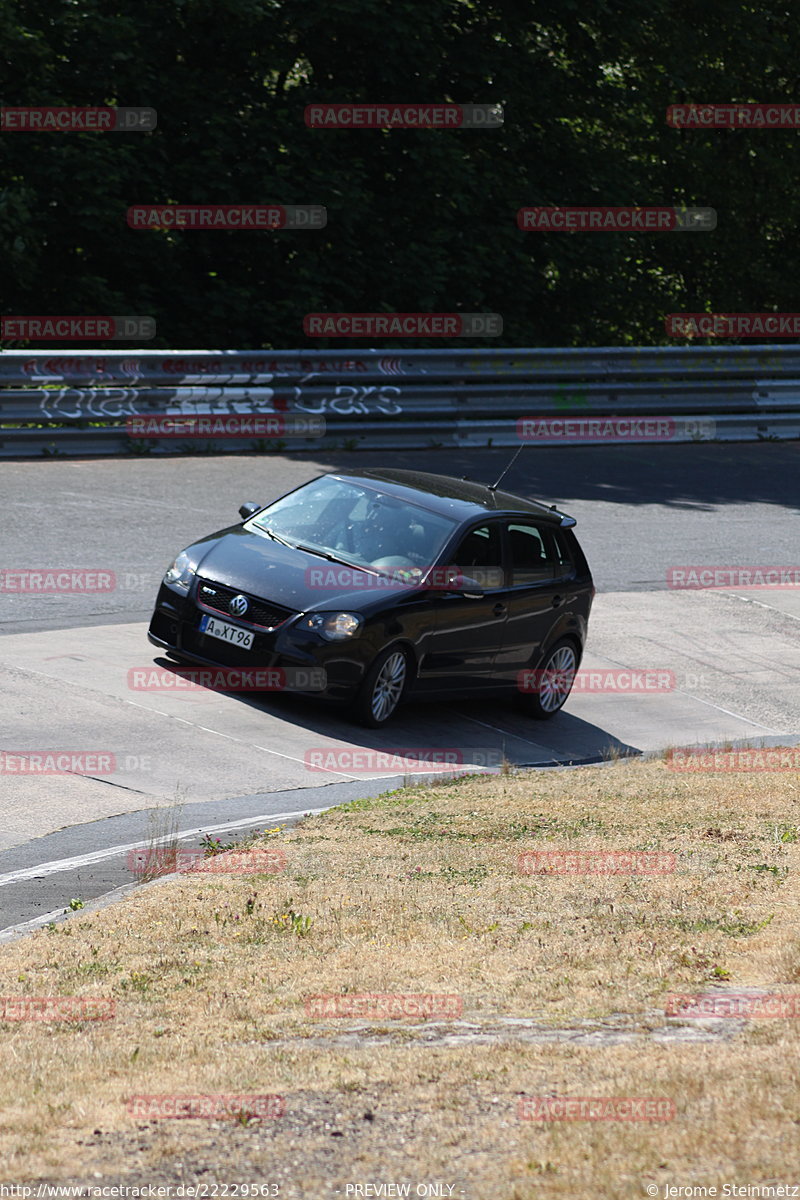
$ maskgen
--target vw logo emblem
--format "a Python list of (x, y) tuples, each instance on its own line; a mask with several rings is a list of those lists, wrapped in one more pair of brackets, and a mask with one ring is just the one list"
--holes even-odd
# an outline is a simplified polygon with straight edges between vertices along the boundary
[(244, 595), (240, 594), (233, 597), (229, 603), (229, 610), (233, 615), (242, 616), (248, 611), (249, 605), (247, 598)]

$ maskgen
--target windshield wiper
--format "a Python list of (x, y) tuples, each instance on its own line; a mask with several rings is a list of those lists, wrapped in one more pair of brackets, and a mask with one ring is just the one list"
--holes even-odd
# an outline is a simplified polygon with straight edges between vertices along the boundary
[(269, 528), (259, 525), (257, 527), (271, 538), (289, 548), (300, 550), (339, 564), (380, 577), (385, 574), (370, 567), (343, 558), (326, 551), (300, 543), (292, 543), (282, 538)]
[(297, 544), (295, 548), (300, 550), (339, 564), (367, 573), (382, 577), (383, 573), (371, 567), (350, 561), (326, 551), (321, 550), (304, 544)]
[(260, 525), (255, 526), (260, 529), (269, 536), (269, 537), (283, 545), (290, 548), (295, 548), (295, 544), (285, 540), (270, 529)]

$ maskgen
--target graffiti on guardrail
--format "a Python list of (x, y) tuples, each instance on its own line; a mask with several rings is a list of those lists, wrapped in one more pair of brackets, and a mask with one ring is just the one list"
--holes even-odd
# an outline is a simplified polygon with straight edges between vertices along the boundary
[(363, 349), (355, 353), (333, 350), (123, 350), (85, 351), (0, 350), (0, 458), (42, 454), (139, 452), (125, 433), (125, 419), (159, 413), (177, 417), (301, 415), (326, 420), (330, 432), (351, 423), (371, 422), (359, 438), (359, 445), (513, 445), (516, 420), (521, 416), (532, 425), (526, 440), (570, 444), (609, 441), (612, 423), (628, 422), (620, 442), (639, 438), (645, 421), (668, 421), (671, 442), (716, 439), (724, 441), (797, 439), (800, 429), (800, 409), (797, 404), (800, 354), (794, 345), (750, 346), (599, 347), (594, 349), (418, 350)]
[(404, 410), (395, 397), (400, 396), (400, 388), (392, 386), (366, 386), (336, 385), (334, 397), (328, 397), (303, 399), (301, 389), (294, 389), (299, 394), (295, 402), (295, 407), (310, 414), (318, 414), (331, 413), (343, 416), (361, 414), (365, 415), (373, 411), (387, 415), (398, 414)]
[(141, 390), (131, 387), (109, 388), (68, 388), (52, 389), (39, 399), (39, 412), (45, 420), (107, 418), (113, 419), (150, 414), (154, 410), (151, 398), (155, 400), (159, 412), (177, 416), (258, 414), (263, 415), (299, 411), (312, 415), (330, 414), (344, 416), (377, 414), (392, 415), (403, 411), (398, 399), (400, 388), (393, 386), (363, 386), (336, 385), (333, 395), (305, 396), (301, 387), (284, 388), (280, 394), (269, 388), (252, 389), (259, 394), (250, 394), (247, 389), (185, 389), (188, 395), (181, 395), (182, 389), (175, 389), (160, 399), (151, 390), (144, 396)]
[(41, 416), (46, 419), (75, 419), (95, 417), (118, 418), (127, 415), (135, 415), (138, 411), (135, 404), (138, 394), (135, 388), (87, 389), (64, 388), (51, 390), (39, 403)]
[(344, 382), (360, 374), (380, 383), (380, 376), (422, 377), (426, 379), (497, 381), (510, 377), (551, 378), (561, 386), (582, 388), (593, 381), (609, 385), (639, 380), (646, 391), (653, 379), (658, 386), (666, 382), (707, 378), (787, 378), (794, 382), (800, 373), (800, 356), (793, 346), (715, 346), (696, 347), (598, 348), (594, 350), (476, 350), (468, 351), (404, 350), (401, 354), (361, 349), (355, 356), (343, 351), (177, 352), (139, 349), (130, 353), (68, 351), (62, 354), (32, 350), (0, 350), (0, 383), (7, 385), (15, 381), (106, 385), (141, 381), (177, 384), (265, 384), (276, 378), (302, 386), (314, 381)]
[[(71, 374), (76, 374), (82, 377), (101, 376), (105, 373), (108, 360), (103, 358), (75, 357), (71, 358), (53, 357), (43, 361), (37, 358), (30, 358), (21, 366), (22, 373), (27, 377), (33, 379), (38, 378), (61, 377)], [(139, 359), (114, 361), (115, 370), (123, 374), (129, 374), (132, 379), (138, 377)]]
[(38, 401), (44, 416), (77, 418), (94, 415), (111, 417), (148, 416), (155, 412), (178, 416), (249, 415), (270, 415), (287, 412), (295, 397), (288, 394), (292, 389), (285, 389), (280, 393), (269, 387), (225, 387), (218, 385), (163, 388), (45, 388), (27, 391), (20, 389), (0, 393), (0, 397), (28, 408)]
[(309, 382), (317, 376), (345, 375), (369, 373), (398, 376), (410, 373), (427, 374), (425, 369), (414, 370), (413, 365), (396, 356), (385, 356), (369, 361), (363, 358), (344, 359), (301, 357), (287, 359), (265, 358), (206, 358), (140, 357), (68, 356), (30, 357), (21, 362), (13, 350), (0, 355), (0, 364), (5, 360), (12, 368), (15, 360), (19, 364), (9, 377), (19, 375), (32, 382), (39, 380), (107, 381), (153, 379), (163, 375), (176, 377), (174, 383), (199, 377), (204, 381), (270, 381), (273, 377), (296, 378), (300, 384)]

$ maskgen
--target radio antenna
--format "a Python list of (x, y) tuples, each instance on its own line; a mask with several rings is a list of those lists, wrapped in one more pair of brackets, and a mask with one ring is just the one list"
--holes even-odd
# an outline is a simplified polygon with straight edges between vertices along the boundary
[(504, 470), (494, 484), (488, 486), (488, 490), (495, 491), (502, 480), (511, 469), (520, 453), (525, 447), (525, 443), (522, 443)]

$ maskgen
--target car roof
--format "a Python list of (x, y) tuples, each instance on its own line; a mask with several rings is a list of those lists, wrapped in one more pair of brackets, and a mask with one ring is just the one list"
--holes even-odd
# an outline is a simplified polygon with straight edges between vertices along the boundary
[(345, 473), (333, 472), (336, 478), (355, 483), (370, 481), (381, 485), (381, 490), (398, 498), (418, 503), (432, 511), (461, 520), (467, 520), (487, 512), (506, 514), (535, 516), (537, 520), (561, 526), (575, 525), (574, 519), (552, 507), (506, 492), (492, 490), (488, 485), (444, 475), (409, 470), (369, 468)]

